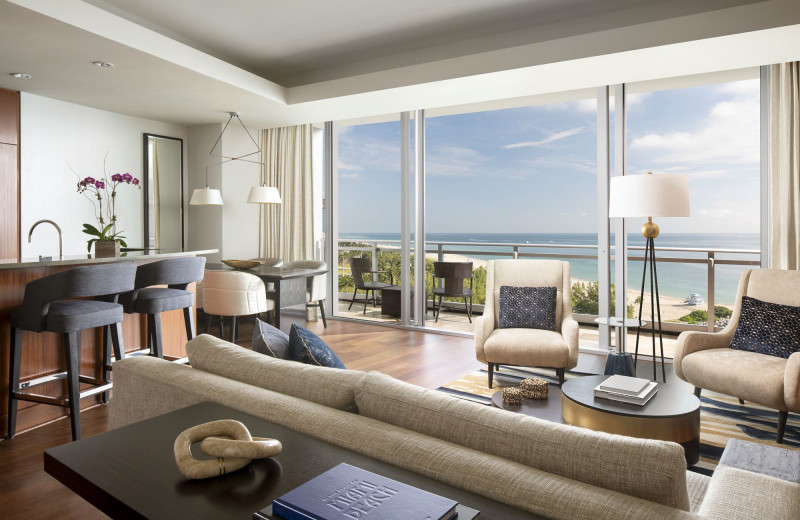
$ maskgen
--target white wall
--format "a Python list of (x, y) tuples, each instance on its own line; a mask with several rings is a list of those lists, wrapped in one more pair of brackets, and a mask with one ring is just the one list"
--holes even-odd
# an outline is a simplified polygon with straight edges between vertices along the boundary
[[(21, 258), (58, 254), (56, 232), (52, 227), (43, 225), (37, 227), (31, 243), (26, 242), (28, 231), (33, 223), (41, 219), (51, 219), (62, 228), (64, 255), (85, 255), (88, 236), (81, 232), (83, 223), (96, 224), (91, 203), (76, 191), (78, 179), (88, 176), (96, 178), (103, 176), (103, 160), (107, 152), (106, 172), (110, 174), (127, 172), (141, 180), (143, 173), (142, 133), (151, 133), (184, 139), (184, 147), (189, 131), (183, 126), (137, 118), (60, 101), (22, 92), (21, 97), (21, 184), (20, 188), (21, 232)], [(129, 247), (143, 247), (143, 221), (144, 191), (123, 185), (118, 191), (117, 204), (118, 229), (123, 230)]]
[[(219, 161), (209, 155), (209, 151), (222, 130), (222, 124), (208, 124), (189, 128), (188, 153), (188, 162), (191, 166), (188, 171), (188, 187), (187, 192), (190, 199), (194, 189), (203, 189), (206, 184), (206, 168), (208, 168), (208, 186), (213, 189), (221, 189), (221, 167), (217, 165)], [(192, 206), (187, 203), (187, 242), (186, 246), (188, 250), (222, 249), (222, 211), (225, 206)], [(207, 257), (209, 262), (219, 262), (222, 254), (218, 253)], [(225, 197), (223, 192), (223, 201)]]

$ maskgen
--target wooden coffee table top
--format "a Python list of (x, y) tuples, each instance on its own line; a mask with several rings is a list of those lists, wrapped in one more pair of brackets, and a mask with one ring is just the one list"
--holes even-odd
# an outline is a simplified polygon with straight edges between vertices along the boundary
[(565, 423), (561, 414), (561, 389), (553, 384), (549, 384), (548, 399), (538, 400), (523, 398), (521, 405), (508, 405), (503, 402), (502, 395), (502, 390), (499, 390), (492, 395), (492, 406), (506, 410), (558, 423)]
[[(335, 446), (250, 415), (213, 403), (206, 402), (44, 451), (44, 470), (112, 518), (159, 519), (250, 519), (253, 513), (270, 504), (276, 498), (341, 463), (345, 462), (454, 500), (480, 511), (480, 519), (535, 519), (539, 517), (512, 507), (430, 479), (340, 447)], [(278, 438), (283, 443), (283, 451), (277, 457), (253, 461), (242, 470), (220, 477), (202, 480), (189, 480), (181, 475), (174, 461), (173, 446), (176, 437), (187, 428), (206, 422), (221, 419), (235, 419), (245, 424), (254, 436)]]

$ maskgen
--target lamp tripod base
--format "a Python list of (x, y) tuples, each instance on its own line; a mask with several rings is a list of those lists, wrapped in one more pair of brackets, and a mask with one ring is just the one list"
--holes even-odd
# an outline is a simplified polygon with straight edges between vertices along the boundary
[(635, 377), (633, 357), (630, 353), (625, 353), (609, 352), (608, 355), (604, 372), (604, 375), (622, 375), (631, 377)]

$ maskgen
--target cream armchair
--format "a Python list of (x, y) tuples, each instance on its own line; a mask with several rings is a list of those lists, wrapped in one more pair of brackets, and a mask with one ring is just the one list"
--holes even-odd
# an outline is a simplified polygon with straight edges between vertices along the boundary
[(246, 316), (259, 315), (275, 308), (274, 302), (266, 298), (266, 289), (264, 283), (259, 277), (252, 274), (239, 271), (228, 271), (206, 270), (201, 290), (204, 312), (209, 315), (206, 325), (206, 333), (208, 333), (212, 316), (219, 316), (220, 337), (224, 334), (222, 321), (224, 317), (231, 317), (231, 342), (235, 342), (237, 334), (237, 321), (239, 316)]
[(739, 322), (742, 297), (747, 296), (768, 302), (800, 307), (800, 271), (756, 269), (745, 271), (740, 280), (733, 313), (729, 324), (718, 333), (684, 332), (679, 336), (674, 353), (674, 369), (677, 376), (695, 386), (695, 394), (699, 397), (702, 389), (706, 389), (778, 410), (777, 443), (782, 442), (789, 411), (800, 412), (800, 352), (793, 353), (788, 359), (779, 357), (729, 348)]
[[(478, 360), (488, 365), (488, 385), (492, 387), (494, 369), (501, 364), (555, 368), (560, 383), (564, 383), (564, 371), (576, 367), (578, 358), (578, 323), (572, 318), (570, 268), (569, 263), (560, 261), (518, 260), (494, 260), (487, 263), (486, 298), (483, 316), (476, 318), (474, 329), (476, 356)], [(518, 328), (498, 329), (500, 286), (535, 287), (557, 287), (556, 331)]]

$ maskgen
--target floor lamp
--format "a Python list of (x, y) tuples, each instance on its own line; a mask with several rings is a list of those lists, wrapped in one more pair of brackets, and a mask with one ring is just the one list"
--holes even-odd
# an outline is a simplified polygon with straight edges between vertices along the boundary
[[(639, 302), (638, 323), (641, 323), (648, 268), (649, 272), (651, 319), (651, 328), (653, 347), (653, 379), (657, 381), (656, 352), (656, 328), (659, 336), (662, 370), (662, 378), (666, 381), (661, 317), (654, 240), (659, 234), (659, 227), (653, 222), (652, 217), (689, 217), (689, 199), (688, 176), (684, 175), (664, 174), (654, 175), (649, 171), (646, 175), (628, 175), (612, 177), (610, 186), (609, 217), (628, 218), (647, 217), (648, 221), (641, 228), (642, 235), (646, 238), (646, 242), (642, 280)], [(638, 358), (638, 351), (641, 327), (637, 327), (636, 345), (634, 367)]]

